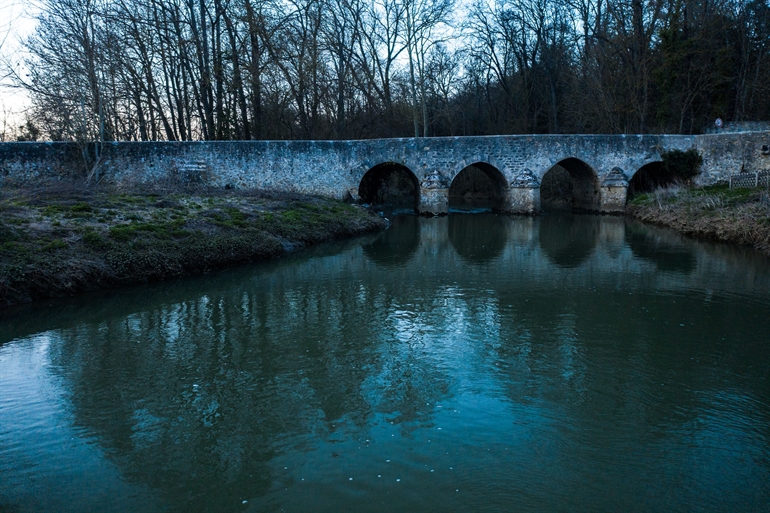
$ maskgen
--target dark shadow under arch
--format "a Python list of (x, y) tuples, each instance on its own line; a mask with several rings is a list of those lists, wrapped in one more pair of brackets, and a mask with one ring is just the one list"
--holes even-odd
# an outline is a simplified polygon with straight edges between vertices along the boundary
[(541, 181), (540, 196), (542, 209), (547, 212), (570, 211), (587, 212), (598, 211), (600, 207), (599, 181), (596, 172), (586, 163), (576, 158), (567, 158), (557, 163), (546, 172)]
[(413, 172), (406, 166), (392, 162), (387, 162), (372, 167), (363, 177), (359, 185), (359, 197), (361, 202), (373, 205), (385, 205), (417, 208), (419, 197), (419, 183)]
[(596, 216), (577, 216), (556, 214), (541, 217), (539, 225), (538, 238), (539, 245), (547, 257), (554, 265), (564, 268), (576, 268), (589, 258), (597, 245), (600, 227), (600, 218)]
[(496, 167), (484, 162), (477, 162), (462, 169), (453, 179), (449, 189), (449, 208), (454, 210), (469, 211), (480, 209), (493, 210), (499, 209), (503, 206), (505, 199), (506, 181), (503, 175)]
[(448, 221), (448, 234), (450, 242), (456, 252), (463, 260), (472, 265), (477, 264), (484, 264), (492, 261), (501, 255), (507, 244), (508, 235), (506, 218), (488, 214), (484, 218), (484, 229), (479, 229), (479, 218), (470, 216), (449, 216)]
[(660, 187), (665, 187), (677, 183), (677, 180), (664, 170), (663, 162), (651, 162), (638, 169), (629, 182), (627, 197), (628, 201), (637, 195), (653, 191)]

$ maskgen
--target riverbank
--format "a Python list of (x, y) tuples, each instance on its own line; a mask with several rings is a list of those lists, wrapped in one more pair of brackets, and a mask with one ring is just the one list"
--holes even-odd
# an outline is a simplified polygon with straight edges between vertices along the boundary
[(673, 187), (659, 189), (653, 192), (637, 196), (627, 205), (626, 214), (642, 221), (675, 229), (687, 235), (736, 244), (751, 246), (770, 257), (770, 196), (765, 189), (729, 189), (726, 184), (700, 188)]
[(0, 190), (0, 307), (53, 297), (129, 284), (203, 273), (215, 269), (279, 256), (289, 251), (320, 242), (368, 233), (385, 227), (385, 221), (358, 207), (333, 200), (296, 194), (222, 190), (177, 191), (160, 194), (149, 191), (125, 193), (74, 186), (58, 186), (45, 188)]

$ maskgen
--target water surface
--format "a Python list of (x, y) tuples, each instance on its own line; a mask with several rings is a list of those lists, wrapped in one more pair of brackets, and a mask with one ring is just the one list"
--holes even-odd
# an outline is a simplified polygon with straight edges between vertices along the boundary
[(454, 215), (443, 218), (398, 217), (388, 232), (313, 249), (276, 261), (194, 278), (18, 308), (0, 315), (0, 511), (767, 511), (770, 496), (770, 264), (751, 250), (691, 241), (675, 234), (618, 218), (568, 215), (537, 218)]

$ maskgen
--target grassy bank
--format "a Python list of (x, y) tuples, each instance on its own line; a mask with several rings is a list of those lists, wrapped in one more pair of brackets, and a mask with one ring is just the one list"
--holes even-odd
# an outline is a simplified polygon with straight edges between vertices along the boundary
[(298, 195), (214, 190), (160, 194), (141, 192), (128, 194), (74, 187), (49, 188), (29, 190), (0, 190), (0, 307), (47, 297), (58, 296), (119, 285), (201, 273), (213, 269), (276, 256), (298, 247), (329, 240), (370, 232), (384, 227), (384, 221), (359, 208), (332, 200)]
[(727, 184), (702, 188), (673, 187), (661, 189), (635, 197), (628, 205), (626, 211), (628, 215), (643, 221), (672, 228), (685, 234), (753, 247), (770, 257), (770, 196), (767, 191), (759, 189), (729, 189)]

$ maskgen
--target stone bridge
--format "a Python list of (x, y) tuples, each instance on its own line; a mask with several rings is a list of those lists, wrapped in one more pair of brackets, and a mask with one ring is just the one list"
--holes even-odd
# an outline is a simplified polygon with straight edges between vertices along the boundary
[[(541, 194), (554, 188), (548, 176), (558, 171), (569, 183), (569, 207), (581, 210), (604, 212), (620, 212), (625, 206), (628, 187), (638, 172), (659, 166), (663, 151), (695, 149), (703, 156), (702, 174), (695, 180), (701, 185), (727, 180), (731, 174), (770, 169), (770, 131), (689, 136), (669, 135), (527, 135), (360, 140), (356, 141), (232, 141), (210, 142), (106, 142), (97, 171), (99, 178), (121, 187), (172, 180), (232, 188), (254, 188), (293, 191), (369, 203), (383, 198), (383, 188), (396, 187), (420, 212), (438, 214), (447, 212), (453, 197), (488, 195), (498, 210), (514, 213), (536, 213), (542, 208)], [(0, 148), (0, 185), (20, 185), (45, 180), (85, 176), (81, 149), (73, 143), (1, 143)]]

